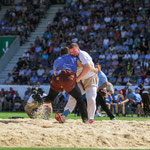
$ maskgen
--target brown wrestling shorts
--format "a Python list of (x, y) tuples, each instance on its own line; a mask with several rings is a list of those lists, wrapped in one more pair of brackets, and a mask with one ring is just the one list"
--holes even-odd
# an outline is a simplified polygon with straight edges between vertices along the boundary
[(52, 80), (50, 85), (53, 90), (57, 92), (60, 92), (64, 90), (67, 92), (73, 91), (71, 90), (75, 87), (76, 83), (76, 74), (74, 72), (67, 70), (61, 70), (60, 74), (56, 77), (55, 75)]

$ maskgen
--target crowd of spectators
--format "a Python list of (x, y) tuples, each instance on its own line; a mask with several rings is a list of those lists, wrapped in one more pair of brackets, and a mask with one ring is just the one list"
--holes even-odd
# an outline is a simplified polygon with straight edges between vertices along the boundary
[(43, 84), (49, 84), (50, 79), (53, 72), (52, 68), (53, 62), (60, 54), (60, 50), (62, 46), (65, 46), (72, 42), (77, 42), (82, 50), (87, 51), (92, 57), (95, 63), (99, 61), (102, 65), (102, 69), (107, 76), (110, 82), (115, 85), (127, 85), (125, 84), (139, 85), (140, 83), (144, 83), (144, 85), (150, 85), (150, 16), (150, 11), (146, 7), (144, 1), (134, 0), (136, 1), (120, 0), (96, 0), (98, 1), (88, 0), (79, 1), (75, 0), (67, 0), (66, 5), (63, 9), (58, 11), (54, 19), (54, 23), (49, 23), (45, 32), (41, 40), (38, 36), (35, 41), (19, 60), (16, 66), (13, 70), (11, 74), (13, 79), (12, 84), (33, 84), (39, 81)]
[[(21, 96), (20, 96), (18, 91), (13, 89), (14, 88), (10, 87), (9, 90), (4, 89), (6, 88), (1, 88), (0, 93), (0, 112), (5, 111), (15, 111), (13, 112), (20, 111), (24, 111), (24, 108), (31, 95), (32, 94), (33, 94), (32, 88), (30, 87), (28, 87), (24, 93), (19, 93), (22, 94), (22, 99)], [(53, 108), (54, 113), (55, 112), (59, 111), (63, 111), (64, 108), (68, 100), (68, 96), (69, 96), (67, 92), (63, 92), (59, 94), (56, 98), (52, 104)], [(40, 84), (38, 81), (36, 84)]]
[(1, 0), (1, 3), (6, 6), (9, 6), (14, 4), (15, 0)]
[(20, 36), (21, 44), (25, 43), (25, 42), (30, 35), (31, 32), (34, 32), (36, 27), (39, 22), (40, 18), (45, 17), (46, 13), (46, 10), (49, 8), (50, 4), (50, 0), (41, 0), (43, 1), (37, 0), (33, 0), (35, 1), (29, 0), (22, 0), (21, 2), (13, 4), (13, 5), (11, 8), (7, 10), (3, 18), (0, 22), (0, 35), (18, 35)]
[(16, 91), (15, 91), (11, 86), (9, 90), (5, 90), (2, 88), (0, 92), (0, 112), (3, 111), (15, 111), (13, 112), (18, 111), (23, 111), (24, 109), (25, 101), (20, 98), (22, 97), (20, 97), (18, 92)]
[[(121, 89), (115, 88), (114, 90), (114, 94), (112, 94), (112, 95), (108, 93), (106, 97), (106, 105), (107, 103), (109, 109), (111, 110), (113, 114), (116, 114), (116, 117), (120, 117), (121, 112), (122, 113), (121, 117), (122, 116), (126, 117), (126, 115), (131, 116), (136, 113), (138, 117), (143, 116), (144, 116), (144, 111), (143, 107), (144, 102), (141, 96), (143, 90), (146, 91), (150, 90), (150, 89), (141, 88), (137, 87), (131, 91), (130, 86), (125, 86), (125, 87)], [(20, 111), (24, 111), (24, 107), (32, 94), (32, 92), (33, 92), (31, 87), (28, 87), (24, 93), (19, 93), (23, 96), (22, 98), (20, 97), (18, 92), (11, 87), (9, 88), (11, 89), (7, 90), (1, 87), (0, 94), (0, 112), (3, 111), (14, 111), (12, 112)], [(69, 98), (69, 94), (68, 93), (64, 91), (65, 92), (59, 93), (59, 94), (52, 103), (54, 113), (55, 112), (63, 112), (63, 110)], [(78, 114), (79, 116), (78, 110), (75, 109), (74, 111), (75, 115)], [(37, 81), (36, 85), (40, 86), (40, 83), (38, 82)], [(86, 101), (86, 97), (84, 94), (84, 98)], [(150, 113), (150, 107), (148, 112)], [(100, 112), (101, 114), (102, 112), (102, 108)], [(99, 117), (101, 116), (97, 116), (95, 117)]]

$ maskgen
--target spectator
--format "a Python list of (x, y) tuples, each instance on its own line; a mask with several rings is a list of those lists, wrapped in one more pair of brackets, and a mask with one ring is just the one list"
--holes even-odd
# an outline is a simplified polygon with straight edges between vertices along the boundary
[(33, 73), (30, 79), (30, 84), (33, 85), (38, 81), (38, 76), (37, 78), (36, 73)]
[(134, 92), (129, 95), (129, 99), (132, 105), (132, 107), (138, 108), (137, 109), (137, 116), (140, 117), (141, 113), (141, 105), (142, 99), (140, 93), (139, 95), (140, 91), (140, 89), (141, 88), (137, 87), (135, 88), (135, 92)]
[(11, 94), (8, 92), (7, 92), (5, 97), (4, 106), (4, 110), (7, 111), (12, 111), (13, 102), (13, 98)]
[(37, 73), (38, 77), (40, 77), (44, 75), (45, 71), (43, 67), (41, 66), (43, 65), (40, 65), (38, 71), (37, 69)]
[(25, 92), (23, 100), (24, 98), (24, 104), (26, 104), (28, 99), (29, 99), (29, 98), (31, 94), (31, 88), (29, 86)]
[(107, 93), (107, 96), (105, 100), (106, 102), (106, 104), (109, 110), (111, 110), (111, 105), (113, 101), (113, 99), (111, 95), (112, 94)]
[(122, 91), (117, 88), (115, 90), (115, 94), (113, 95), (113, 99), (115, 104), (115, 108), (116, 116), (120, 117), (119, 116), (119, 114), (118, 107), (121, 106), (122, 112), (122, 116), (126, 117), (124, 116), (126, 116), (125, 109), (125, 104), (130, 100), (126, 99), (125, 98), (122, 93)]
[(150, 75), (149, 75), (145, 78), (144, 82), (144, 86), (149, 86), (150, 84)]
[(14, 91), (12, 87), (10, 87), (9, 94), (11, 94), (12, 98), (16, 93), (16, 91)]
[(5, 97), (1, 92), (0, 94), (0, 113), (3, 109), (4, 103), (6, 100), (5, 101)]
[(11, 73), (8, 73), (8, 77), (5, 81), (4, 83), (7, 84), (13, 84), (13, 80), (14, 81), (12, 76)]
[(18, 93), (17, 91), (15, 95), (14, 94), (13, 105), (13, 111), (19, 111), (23, 110), (22, 102), (21, 98)]

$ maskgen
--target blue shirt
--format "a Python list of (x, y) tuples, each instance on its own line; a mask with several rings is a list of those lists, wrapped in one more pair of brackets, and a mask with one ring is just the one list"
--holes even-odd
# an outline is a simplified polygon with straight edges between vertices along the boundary
[[(115, 103), (120, 95), (121, 94), (114, 94), (113, 97), (114, 103)], [(119, 102), (117, 103), (122, 102), (125, 100), (121, 98), (123, 97), (120, 97), (118, 101)]]
[(134, 92), (130, 94), (129, 97), (130, 98), (136, 101), (136, 103), (140, 103), (142, 100), (141, 95), (139, 93), (135, 92)]
[(105, 82), (108, 82), (108, 80), (105, 74), (104, 74), (102, 71), (98, 73), (99, 82), (98, 87), (102, 86)]
[(123, 102), (125, 100), (121, 98), (123, 97), (120, 97), (118, 102)]
[(53, 67), (54, 71), (64, 70), (68, 70), (73, 72), (76, 73), (77, 69), (77, 60), (80, 58), (70, 55), (67, 54), (63, 55), (57, 58), (54, 62)]
[(113, 102), (116, 102), (120, 94), (113, 94)]
[(112, 101), (111, 97), (110, 96), (110, 95), (105, 99), (106, 103), (111, 103)]

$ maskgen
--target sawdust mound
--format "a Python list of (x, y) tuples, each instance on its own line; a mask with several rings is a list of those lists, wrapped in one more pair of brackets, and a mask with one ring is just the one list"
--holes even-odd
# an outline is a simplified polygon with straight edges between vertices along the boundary
[(83, 124), (80, 119), (76, 120), (72, 120), (70, 119), (65, 122), (67, 123), (61, 124), (57, 123), (54, 119), (47, 120), (37, 119), (0, 119), (0, 146), (3, 147), (69, 147), (92, 148), (90, 147), (97, 148), (150, 148), (150, 121), (122, 121), (118, 120), (110, 121), (112, 120), (97, 121), (93, 124)]

